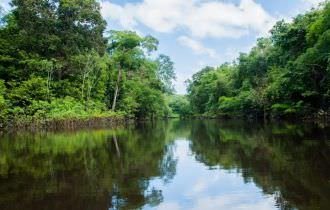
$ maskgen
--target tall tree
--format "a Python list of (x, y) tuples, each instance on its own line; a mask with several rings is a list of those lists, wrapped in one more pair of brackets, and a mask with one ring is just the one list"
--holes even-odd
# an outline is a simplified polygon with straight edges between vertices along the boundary
[(174, 69), (174, 64), (171, 60), (169, 56), (161, 54), (159, 56), (156, 61), (158, 65), (157, 73), (159, 78), (163, 84), (164, 87), (163, 88), (165, 93), (173, 94), (175, 90), (174, 88), (173, 81), (174, 79), (175, 81), (176, 77)]
[(118, 72), (117, 75), (117, 80), (115, 86), (112, 105), (112, 110), (115, 111), (116, 107), (117, 100), (120, 89), (120, 83), (124, 73), (133, 72), (139, 70), (144, 60), (145, 56), (145, 50), (149, 53), (157, 49), (158, 41), (154, 38), (150, 36), (144, 37), (139, 37), (135, 32), (125, 31), (110, 31), (108, 50), (111, 56), (115, 66)]

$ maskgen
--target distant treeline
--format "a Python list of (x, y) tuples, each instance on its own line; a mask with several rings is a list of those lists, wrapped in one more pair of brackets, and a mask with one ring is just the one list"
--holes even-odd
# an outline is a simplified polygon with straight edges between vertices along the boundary
[(227, 63), (215, 68), (207, 67), (196, 73), (188, 83), (188, 97), (194, 114), (202, 114), (215, 116), (219, 115), (232, 116), (261, 117), (309, 117), (317, 115), (326, 115), (330, 107), (330, 2), (325, 2), (316, 9), (313, 9), (305, 14), (301, 14), (295, 17), (292, 22), (278, 21), (270, 32), (270, 37), (258, 39), (256, 46), (248, 53), (241, 53), (238, 59), (232, 63)]
[(169, 108), (165, 100), (165, 94), (174, 92), (172, 82), (175, 77), (173, 69), (173, 63), (168, 56), (161, 55), (156, 59), (152, 59), (150, 53), (157, 50), (158, 41), (151, 36), (141, 37), (134, 32), (126, 31), (106, 31), (106, 23), (100, 13), (100, 6), (97, 0), (12, 0), (12, 10), (6, 12), (0, 7), (1, 20), (0, 25), (0, 123), (17, 120), (60, 119), (74, 118), (103, 117), (116, 115), (119, 113), (139, 117), (163, 116), (168, 114)]

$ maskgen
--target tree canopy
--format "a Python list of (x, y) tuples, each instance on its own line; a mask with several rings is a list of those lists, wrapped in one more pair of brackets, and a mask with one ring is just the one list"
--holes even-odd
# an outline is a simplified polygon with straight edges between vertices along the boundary
[(173, 70), (173, 63), (168, 56), (160, 55), (158, 59), (151, 55), (157, 50), (158, 40), (150, 36), (143, 37), (131, 31), (114, 31), (106, 32), (106, 21), (101, 17), (99, 1), (95, 0), (13, 0), (11, 4), (13, 9), (5, 14), (1, 8), (0, 43), (0, 121), (6, 121), (24, 118), (37, 119), (86, 115), (97, 115), (114, 111), (132, 116), (146, 118), (144, 117), (165, 116), (168, 111), (168, 106), (165, 100), (165, 95), (173, 92), (172, 80), (176, 77)]
[(196, 73), (188, 83), (188, 97), (194, 113), (200, 114), (257, 117), (302, 117), (311, 116), (316, 113), (329, 111), (330, 105), (330, 3), (326, 2), (318, 8), (297, 16), (289, 23), (282, 20), (277, 23), (270, 32), (270, 37), (258, 39), (256, 46), (248, 53), (241, 53), (237, 60), (232, 63), (228, 63), (215, 68), (207, 67)]

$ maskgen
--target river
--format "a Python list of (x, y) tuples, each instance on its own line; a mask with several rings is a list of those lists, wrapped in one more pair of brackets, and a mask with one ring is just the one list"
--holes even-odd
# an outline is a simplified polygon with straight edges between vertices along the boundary
[(268, 124), (237, 121), (200, 120), (171, 120), (165, 121), (142, 123), (114, 129), (86, 129), (73, 131), (33, 132), (20, 132), (2, 135), (0, 139), (0, 210), (97, 210), (120, 209), (163, 209), (170, 210), (183, 209), (214, 210), (247, 209), (257, 210), (280, 209), (330, 209), (330, 129), (321, 125), (285, 123)]

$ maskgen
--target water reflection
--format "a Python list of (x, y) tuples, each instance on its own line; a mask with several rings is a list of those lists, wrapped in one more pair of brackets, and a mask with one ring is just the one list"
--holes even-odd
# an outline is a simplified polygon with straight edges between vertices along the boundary
[(156, 177), (166, 180), (175, 175), (175, 162), (170, 155), (170, 145), (165, 141), (166, 127), (160, 125), (151, 127), (147, 126), (140, 128), (141, 132), (135, 129), (84, 131), (73, 133), (64, 133), (58, 134), (42, 133), (30, 135), (26, 134), (5, 137), (0, 142), (0, 175), (0, 209), (107, 209), (111, 208), (136, 209), (147, 203), (152, 203), (156, 205), (162, 201), (162, 194), (156, 189), (147, 192), (149, 178)]
[(242, 174), (245, 183), (253, 183), (260, 188), (265, 195), (273, 195), (276, 202), (276, 206), (281, 209), (328, 209), (330, 205), (330, 155), (329, 128), (321, 129), (316, 126), (310, 125), (294, 125), (290, 124), (270, 125), (254, 125), (243, 123), (231, 123), (197, 122), (192, 125), (191, 148), (197, 160), (211, 167), (216, 166), (226, 170), (233, 170), (237, 173)]
[(2, 136), (0, 140), (0, 209), (8, 210), (17, 209), (86, 209), (90, 210), (121, 209), (245, 209), (327, 209), (330, 205), (330, 152), (329, 129), (311, 125), (278, 124), (274, 125), (251, 124), (241, 122), (193, 121), (166, 121), (168, 122), (145, 123), (130, 127), (112, 130), (89, 130), (73, 132), (51, 133), (26, 133)]

